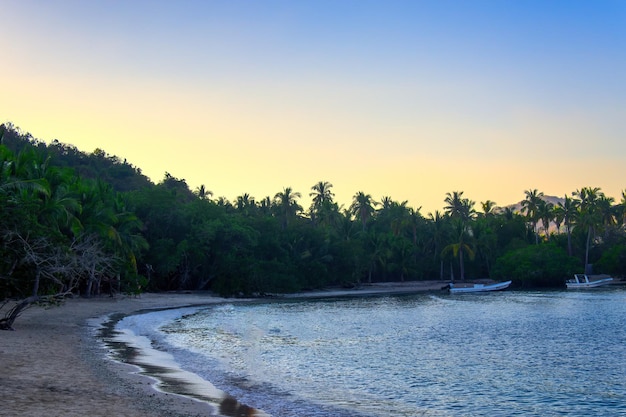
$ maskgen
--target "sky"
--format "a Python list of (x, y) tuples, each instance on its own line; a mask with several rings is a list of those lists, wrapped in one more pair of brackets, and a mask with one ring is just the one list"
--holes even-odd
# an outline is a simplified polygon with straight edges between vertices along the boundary
[(301, 194), (300, 205), (309, 208), (311, 187), (321, 180), (332, 183), (336, 201), (347, 209), (357, 191), (370, 194), (375, 201), (388, 196), (426, 214), (444, 209), (446, 193), (458, 191), (478, 204), (489, 199), (503, 206), (523, 200), (525, 190), (535, 189), (559, 197), (586, 186), (597, 187), (618, 201), (626, 187), (626, 1), (493, 0), (454, 1), (444, 0), (349, 0), (247, 1), (237, 0), (123, 1), (0, 0), (0, 122), (9, 122), (47, 143), (55, 139), (89, 153), (99, 148), (134, 165), (157, 184), (167, 173), (186, 182), (192, 190), (202, 185), (215, 196), (232, 200), (245, 193), (260, 200), (290, 187)]

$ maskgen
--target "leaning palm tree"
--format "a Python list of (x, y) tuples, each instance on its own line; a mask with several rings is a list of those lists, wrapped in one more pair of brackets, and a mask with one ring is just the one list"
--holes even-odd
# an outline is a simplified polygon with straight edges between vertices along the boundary
[(370, 195), (363, 192), (357, 192), (353, 197), (353, 201), (348, 211), (354, 216), (361, 221), (362, 225), (362, 230), (365, 231), (367, 222), (372, 216), (375, 211), (375, 207), (377, 204)]

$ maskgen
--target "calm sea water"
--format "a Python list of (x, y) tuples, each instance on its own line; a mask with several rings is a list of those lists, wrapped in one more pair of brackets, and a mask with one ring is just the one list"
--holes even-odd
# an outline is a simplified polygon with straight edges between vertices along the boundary
[(153, 348), (171, 355), (171, 359), (183, 369), (199, 376), (243, 402), (274, 416), (500, 416), (626, 415), (626, 292), (622, 288), (584, 292), (510, 292), (459, 295), (433, 294), (308, 301), (285, 301), (257, 304), (237, 304), (156, 312), (128, 317), (116, 326), (135, 336), (145, 336)]

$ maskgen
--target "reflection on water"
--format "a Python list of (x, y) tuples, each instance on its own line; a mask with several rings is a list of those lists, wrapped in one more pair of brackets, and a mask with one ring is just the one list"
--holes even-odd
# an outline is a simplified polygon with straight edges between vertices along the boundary
[(626, 415), (626, 331), (622, 322), (626, 316), (626, 291), (603, 290), (594, 292), (508, 292), (493, 294), (429, 295), (287, 302), (245, 305), (228, 305), (188, 312), (160, 327), (152, 337), (171, 353), (184, 368), (202, 376), (242, 401), (274, 415), (322, 416), (509, 415)]

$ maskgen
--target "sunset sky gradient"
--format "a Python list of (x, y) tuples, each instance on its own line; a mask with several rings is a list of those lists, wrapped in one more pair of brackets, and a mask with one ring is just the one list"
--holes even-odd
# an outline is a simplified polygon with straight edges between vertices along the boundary
[(358, 190), (372, 195), (375, 201), (387, 196), (427, 213), (442, 209), (446, 192), (459, 191), (477, 203), (490, 199), (503, 206), (524, 199), (524, 190), (536, 188), (548, 195), (562, 196), (585, 186), (597, 187), (618, 200), (626, 186), (626, 1), (376, 1), (362, 0), (242, 1), (238, 0), (166, 1), (65, 1), (1, 0), (0, 5), (0, 122), (10, 122), (46, 142), (57, 139), (89, 153), (98, 147), (129, 161), (157, 183), (168, 173), (187, 182), (192, 189), (204, 184), (209, 191), (232, 200), (246, 192), (259, 200), (290, 187), (302, 194), (301, 204), (308, 208), (310, 187), (319, 181), (332, 182), (337, 202), (347, 207)]

